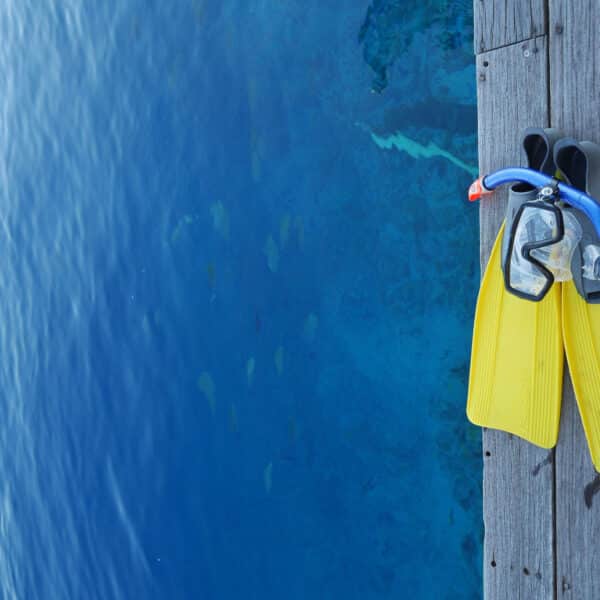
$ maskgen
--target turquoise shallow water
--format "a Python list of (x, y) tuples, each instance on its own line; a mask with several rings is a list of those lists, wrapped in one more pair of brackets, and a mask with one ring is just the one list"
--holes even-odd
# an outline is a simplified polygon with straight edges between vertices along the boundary
[(185, 1), (178, 2), (36, 3), (10, 3), (1, 15), (1, 211), (0, 332), (2, 411), (0, 426), (0, 598), (155, 598), (256, 599), (479, 598), (481, 535), (479, 432), (464, 419), (471, 322), (478, 277), (477, 218), (463, 197), (476, 168), (475, 101), (470, 4), (440, 2), (282, 2)]

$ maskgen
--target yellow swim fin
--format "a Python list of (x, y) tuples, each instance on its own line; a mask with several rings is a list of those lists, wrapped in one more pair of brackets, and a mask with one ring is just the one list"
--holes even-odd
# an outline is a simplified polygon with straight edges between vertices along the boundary
[(563, 283), (563, 327), (564, 343), (572, 381), (593, 464), (598, 472), (600, 470), (600, 305), (587, 303), (579, 294), (573, 281)]
[[(600, 472), (600, 280), (594, 278), (593, 273), (586, 273), (587, 264), (600, 254), (600, 241), (593, 227), (587, 218), (579, 213), (577, 218), (582, 229), (582, 238), (571, 262), (573, 280), (563, 283), (562, 315), (564, 344), (574, 389), (593, 464)], [(570, 139), (563, 139), (553, 148), (556, 165), (562, 178), (575, 187), (595, 198), (600, 198), (600, 146), (591, 142), (580, 142)]]
[[(507, 249), (503, 233), (510, 230), (514, 216), (524, 202), (536, 198), (536, 190), (521, 184), (510, 189), (506, 221), (499, 232), (483, 277), (477, 303), (474, 326), (467, 406), (467, 417), (475, 424), (513, 433), (539, 446), (550, 448), (557, 443), (561, 405), (564, 352), (562, 338), (561, 315), (561, 285), (555, 282), (541, 301), (536, 302), (518, 297), (505, 289), (502, 261)], [(531, 167), (550, 174), (554, 173), (552, 146), (562, 135), (555, 129), (528, 129), (525, 133), (523, 144)]]
[(560, 284), (554, 284), (544, 298), (538, 302), (521, 299), (506, 291), (501, 265), (503, 226), (498, 235), (483, 278), (477, 303), (473, 337), (467, 408), (468, 418), (475, 424), (513, 433), (541, 447), (550, 448), (556, 444), (559, 426), (562, 391), (563, 363), (563, 351), (561, 325), (561, 305)]

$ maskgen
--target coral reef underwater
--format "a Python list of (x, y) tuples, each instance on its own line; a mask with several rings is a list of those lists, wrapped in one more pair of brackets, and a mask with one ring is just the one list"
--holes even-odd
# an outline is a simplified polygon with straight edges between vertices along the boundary
[(373, 92), (382, 93), (388, 85), (388, 70), (404, 53), (412, 41), (415, 33), (426, 30), (436, 30), (436, 39), (442, 48), (456, 50), (465, 45), (463, 41), (472, 39), (472, 10), (471, 3), (465, 1), (437, 0), (426, 2), (415, 0), (374, 0), (369, 6), (358, 35), (358, 42), (363, 45), (363, 57), (375, 73), (372, 83)]

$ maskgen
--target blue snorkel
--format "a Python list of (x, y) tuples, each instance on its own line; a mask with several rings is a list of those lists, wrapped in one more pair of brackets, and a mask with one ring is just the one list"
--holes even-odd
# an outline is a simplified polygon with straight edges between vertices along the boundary
[(558, 190), (559, 198), (569, 205), (585, 214), (589, 219), (600, 238), (600, 205), (598, 201), (581, 191), (550, 176), (532, 169), (517, 167), (502, 169), (481, 177), (474, 182), (469, 189), (469, 200), (474, 201), (492, 192), (496, 188), (505, 184), (518, 182), (527, 183), (537, 188), (550, 187)]

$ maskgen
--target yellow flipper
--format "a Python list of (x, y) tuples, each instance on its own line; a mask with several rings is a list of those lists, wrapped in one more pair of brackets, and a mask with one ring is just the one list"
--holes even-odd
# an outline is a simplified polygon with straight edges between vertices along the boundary
[[(501, 268), (503, 225), (496, 240), (481, 284), (475, 316), (467, 408), (468, 419), (478, 425), (510, 432), (544, 448), (552, 448), (557, 442), (561, 405), (564, 351), (562, 341), (561, 312), (561, 285), (555, 283), (540, 303), (522, 299), (506, 291)], [(600, 426), (600, 412), (595, 423)]]
[(577, 402), (595, 470), (600, 470), (600, 312), (600, 305), (587, 303), (578, 293), (572, 280), (563, 284), (563, 332), (565, 349)]

